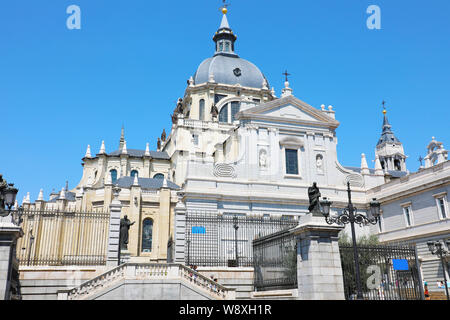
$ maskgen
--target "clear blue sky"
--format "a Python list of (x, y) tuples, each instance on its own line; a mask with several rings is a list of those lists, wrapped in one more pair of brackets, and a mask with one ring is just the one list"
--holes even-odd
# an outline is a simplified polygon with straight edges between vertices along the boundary
[[(101, 142), (105, 140), (107, 152), (117, 150), (121, 125), (124, 124), (128, 148), (144, 149), (147, 141), (156, 150), (156, 140), (164, 127), (169, 133), (171, 125), (170, 115), (178, 97), (182, 97), (188, 80), (202, 60), (213, 55), (212, 37), (221, 22), (220, 0), (171, 1), (153, 0), (114, 1), (94, 0), (16, 0), (0, 2), (0, 102), (3, 138), (0, 153), (0, 171), (9, 182), (14, 182), (19, 189), (19, 203), (28, 190), (32, 201), (36, 200), (40, 188), (44, 189), (46, 200), (53, 188), (59, 191), (68, 179), (70, 189), (80, 181), (82, 172), (81, 160), (89, 143), (93, 154), (98, 152)], [(380, 0), (316, 1), (282, 0), (232, 0), (228, 16), (230, 25), (238, 36), (236, 47), (238, 55), (258, 65), (278, 94), (283, 86), (282, 72), (287, 68), (291, 74), (290, 82), (296, 96), (317, 108), (322, 104), (333, 105), (341, 125), (337, 130), (339, 161), (346, 166), (359, 166), (361, 153), (367, 154), (369, 166), (373, 167), (374, 149), (381, 132), (382, 116), (381, 100), (387, 100), (388, 115), (394, 132), (404, 145), (409, 171), (416, 171), (419, 165), (418, 157), (426, 155), (426, 146), (433, 135), (450, 149), (450, 62), (450, 1)], [(73, 3), (81, 8), (81, 30), (68, 30), (66, 8)], [(368, 30), (366, 8), (373, 3), (381, 8), (381, 30)]]

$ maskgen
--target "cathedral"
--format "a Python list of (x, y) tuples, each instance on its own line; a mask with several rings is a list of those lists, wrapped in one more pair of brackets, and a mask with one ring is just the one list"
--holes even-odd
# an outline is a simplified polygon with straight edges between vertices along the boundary
[[(33, 204), (28, 193), (21, 206), (29, 210), (92, 211), (107, 211), (114, 198), (114, 187), (120, 187), (118, 199), (122, 205), (122, 216), (127, 215), (130, 220), (136, 222), (130, 229), (129, 249), (131, 262), (163, 262), (172, 257), (173, 261), (185, 261), (185, 252), (174, 247), (185, 248), (184, 238), (176, 236), (183, 226), (177, 225), (176, 210), (181, 204), (187, 213), (211, 212), (225, 216), (276, 217), (294, 221), (308, 213), (308, 188), (316, 181), (322, 196), (332, 200), (332, 214), (338, 214), (347, 207), (347, 183), (351, 186), (353, 203), (362, 212), (368, 211), (371, 198), (379, 198), (385, 185), (405, 181), (410, 174), (407, 168), (405, 151), (388, 120), (386, 108), (380, 118), (381, 134), (378, 142), (374, 141), (375, 160), (373, 169), (368, 166), (365, 154), (361, 154), (361, 167), (351, 167), (341, 164), (338, 159), (336, 130), (339, 126), (338, 114), (332, 106), (312, 106), (296, 97), (287, 77), (279, 97), (261, 70), (255, 65), (239, 56), (237, 38), (228, 20), (227, 9), (223, 7), (221, 24), (213, 36), (212, 56), (200, 63), (195, 73), (189, 77), (183, 97), (179, 99), (172, 113), (172, 126), (169, 133), (164, 132), (158, 139), (158, 150), (151, 151), (148, 144), (141, 150), (127, 148), (126, 134), (123, 127), (117, 147), (108, 152), (103, 142), (97, 154), (88, 146), (83, 158), (81, 179), (77, 186), (70, 190), (66, 187), (44, 200), (43, 189)], [(423, 172), (436, 165), (447, 163), (447, 152), (442, 145), (433, 139)], [(360, 228), (361, 234), (384, 232), (380, 229)], [(173, 241), (176, 246), (167, 246)]]

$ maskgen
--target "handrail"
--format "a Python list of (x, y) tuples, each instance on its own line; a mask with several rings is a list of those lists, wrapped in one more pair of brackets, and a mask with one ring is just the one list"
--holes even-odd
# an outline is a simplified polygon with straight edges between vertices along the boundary
[[(103, 287), (106, 283), (111, 284), (128, 277), (141, 279), (147, 277), (151, 278), (152, 276), (163, 277), (174, 277), (184, 279), (207, 291), (211, 294), (223, 299), (232, 298), (234, 296), (229, 293), (235, 290), (223, 286), (192, 269), (181, 264), (176, 264), (158, 263), (154, 264), (150, 263), (124, 263), (94, 278), (87, 281), (72, 289), (57, 291), (68, 300), (82, 299), (93, 293), (96, 288)], [(131, 273), (126, 270), (129, 268), (134, 268)], [(177, 267), (177, 271), (172, 269)]]

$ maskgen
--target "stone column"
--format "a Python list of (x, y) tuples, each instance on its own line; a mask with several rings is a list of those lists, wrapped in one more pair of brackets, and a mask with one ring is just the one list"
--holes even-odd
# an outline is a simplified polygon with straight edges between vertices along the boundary
[(345, 300), (343, 281), (343, 275), (338, 243), (338, 233), (345, 227), (336, 225), (327, 225), (323, 217), (308, 214), (300, 218), (299, 225), (292, 231), (297, 237), (297, 266), (298, 288), (298, 300)]
[(175, 212), (175, 232), (174, 236), (175, 248), (174, 262), (184, 264), (185, 262), (185, 252), (186, 230), (186, 214), (187, 210), (185, 205), (182, 200), (183, 194), (179, 193), (178, 195), (179, 199), (177, 204), (174, 210)]
[(20, 299), (19, 276), (19, 267), (16, 255), (16, 247), (18, 238), (23, 236), (23, 232), (22, 228), (16, 224), (11, 215), (4, 217), (0, 217), (0, 300), (11, 300)]
[(120, 222), (122, 205), (119, 199), (120, 188), (114, 186), (113, 191), (113, 195), (114, 197), (109, 207), (110, 209), (110, 218), (108, 238), (108, 244), (107, 261), (106, 265), (110, 267), (114, 267), (118, 265), (119, 253), (119, 244), (120, 226)]

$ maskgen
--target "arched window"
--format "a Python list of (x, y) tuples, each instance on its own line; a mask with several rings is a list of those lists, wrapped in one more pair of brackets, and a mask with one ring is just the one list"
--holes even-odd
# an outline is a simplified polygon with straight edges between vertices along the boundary
[(395, 170), (400, 171), (401, 171), (401, 165), (400, 160), (396, 159), (395, 158), (394, 163)]
[(201, 99), (199, 103), (199, 120), (206, 120), (204, 119), (205, 115), (205, 100), (203, 99)]
[(111, 180), (113, 184), (116, 183), (117, 179), (117, 171), (116, 169), (112, 169), (111, 171), (110, 169)]
[[(225, 123), (229, 122), (233, 122), (235, 119), (236, 114), (240, 111), (240, 107), (241, 105), (239, 101), (232, 101), (232, 102), (225, 104), (221, 109), (219, 113), (219, 122), (225, 122)], [(229, 117), (230, 114), (230, 119)]]
[(152, 238), (153, 220), (148, 218), (143, 221), (142, 236), (142, 252), (151, 252), (152, 248)]
[(157, 174), (152, 177), (155, 179), (164, 179), (164, 175), (160, 173)]
[(139, 174), (137, 170), (132, 170), (130, 175), (131, 175), (132, 178), (136, 177), (135, 176), (139, 177)]
[(240, 102), (236, 101), (232, 101), (234, 102), (231, 102), (231, 122), (234, 122), (235, 118), (235, 116), (240, 110)]
[(224, 123), (228, 122), (228, 104), (227, 104), (223, 106), (219, 113), (219, 122), (226, 122)]

